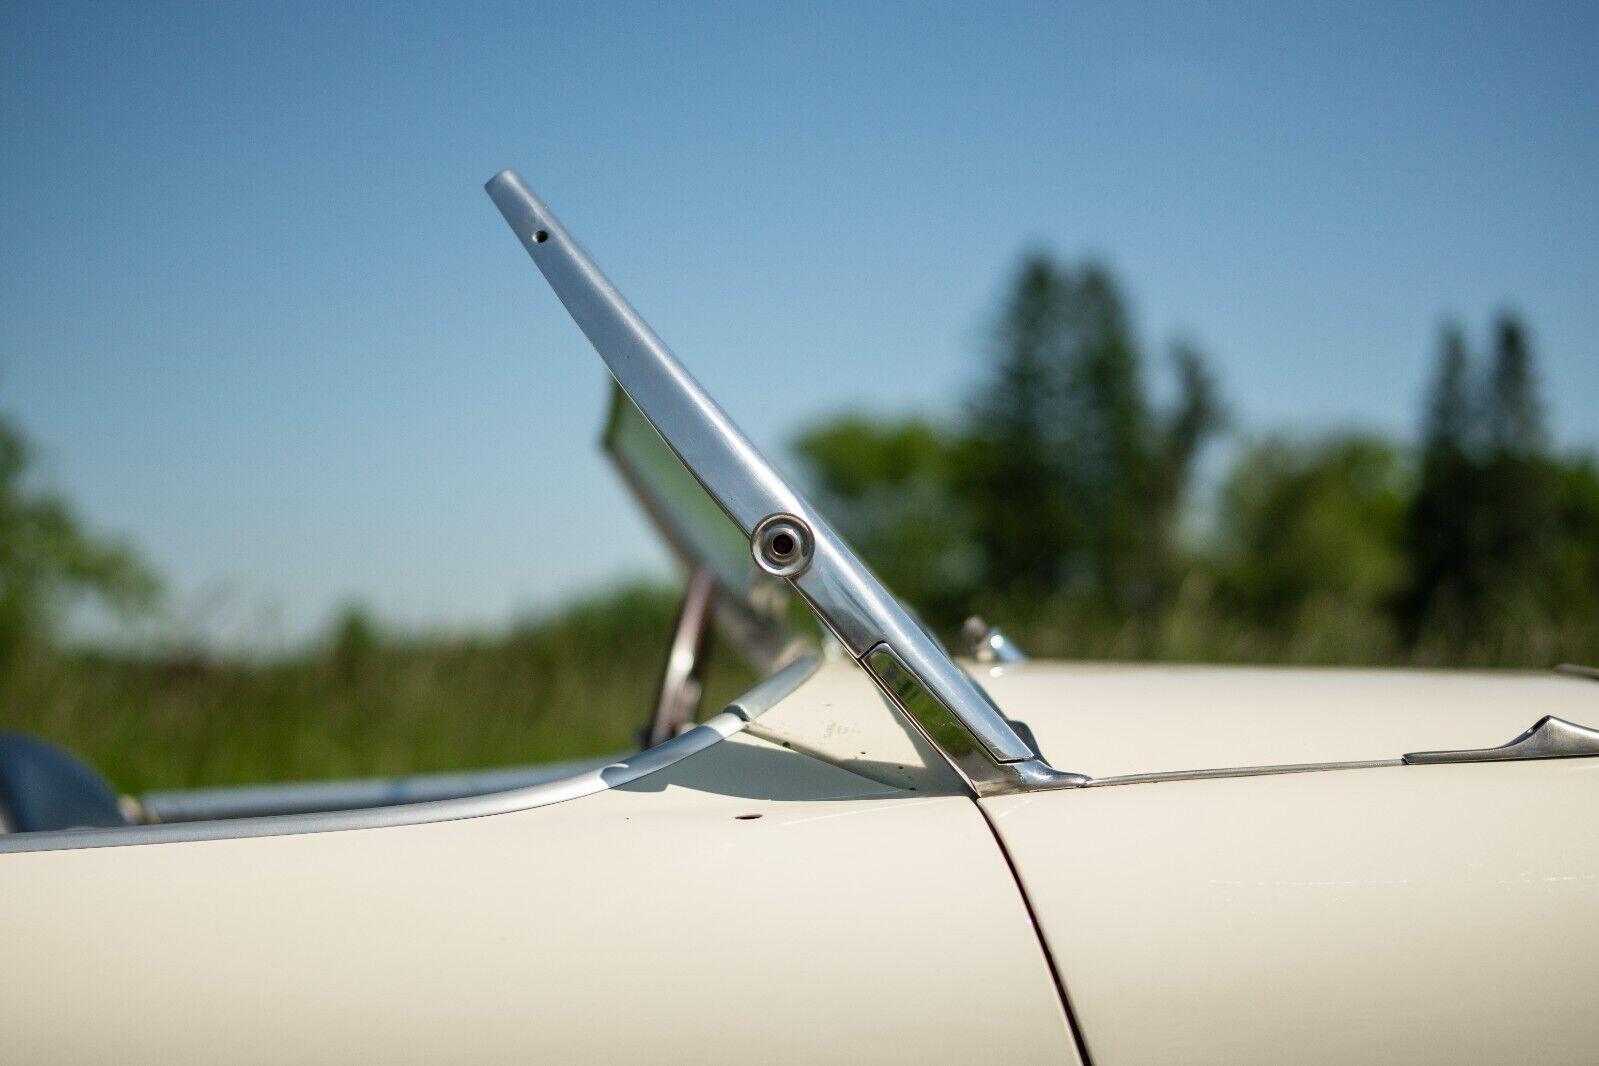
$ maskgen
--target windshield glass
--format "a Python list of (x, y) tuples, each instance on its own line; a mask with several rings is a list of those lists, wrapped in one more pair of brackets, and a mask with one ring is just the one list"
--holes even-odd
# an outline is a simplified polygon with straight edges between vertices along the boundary
[(716, 503), (620, 388), (613, 387), (610, 413), (604, 437), (604, 447), (625, 482), (684, 567), (690, 571), (702, 570), (711, 574), (718, 588), (717, 615), (723, 635), (754, 666), (767, 670), (788, 656), (795, 640), (787, 621), (789, 597), (782, 582), (761, 572), (753, 562), (748, 539)]

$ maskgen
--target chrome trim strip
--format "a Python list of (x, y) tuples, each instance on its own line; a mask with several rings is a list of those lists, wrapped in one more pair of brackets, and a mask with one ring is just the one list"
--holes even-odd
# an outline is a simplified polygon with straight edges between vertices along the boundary
[[(1078, 777), (1053, 771), (1007, 721), (975, 680), (965, 674), (858, 558), (808, 501), (769, 463), (679, 361), (518, 174), (507, 169), (490, 180), (485, 187), (519, 241), (617, 381), (649, 423), (746, 537), (754, 538), (763, 523), (778, 515), (809, 530), (815, 542), (808, 564), (784, 575), (817, 616), (862, 665), (874, 648), (892, 648), (900, 671), (911, 675), (923, 696), (940, 704), (977, 743), (979, 759), (950, 760), (978, 792), (1012, 787), (1018, 775), (1038, 779), (1044, 787), (1057, 787)], [(897, 699), (879, 673), (868, 670), (886, 694)]]
[(1491, 748), (1414, 752), (1403, 755), (1404, 763), (1415, 765), (1507, 761), (1576, 757), (1599, 755), (1599, 731), (1576, 724), (1557, 717), (1545, 715), (1521, 734), (1503, 745)]
[(1088, 779), (1082, 787), (1095, 787), (1190, 780), (1243, 777), (1412, 765), (1454, 764), (1599, 756), (1599, 731), (1552, 716), (1545, 716), (1506, 745), (1491, 748), (1414, 752), (1397, 758), (1370, 760), (1203, 769), (1125, 775)]
[(614, 762), (615, 758), (567, 761), (540, 765), (453, 773), (422, 774), (395, 777), (325, 781), (311, 781), (148, 792), (135, 800), (149, 823), (163, 824), (338, 811), (462, 798), (520, 789), (564, 779)]
[(810, 653), (784, 667), (729, 704), (726, 709), (700, 725), (656, 747), (563, 780), (491, 795), (358, 810), (100, 829), (0, 834), (0, 854), (291, 835), (412, 825), (471, 818), (522, 811), (575, 799), (627, 784), (667, 768), (735, 734), (794, 691), (817, 670), (820, 657)]
[(1086, 788), (1193, 780), (1263, 776), (1338, 770), (1364, 769), (1401, 766), (1404, 760), (1395, 758), (1371, 760), (1198, 769), (1090, 778), (1081, 786)]

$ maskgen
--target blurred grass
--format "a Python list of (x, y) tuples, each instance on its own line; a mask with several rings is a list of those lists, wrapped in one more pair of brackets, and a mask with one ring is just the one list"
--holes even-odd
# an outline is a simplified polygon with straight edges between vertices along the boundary
[[(322, 647), (286, 660), (253, 663), (190, 657), (150, 659), (36, 648), (0, 672), (0, 726), (41, 735), (83, 756), (124, 792), (274, 781), (452, 771), (594, 756), (633, 750), (650, 709), (675, 614), (677, 591), (634, 584), (489, 637), (387, 639), (364, 616), (350, 614)], [(1116, 617), (1069, 600), (980, 605), (1035, 657), (1124, 660), (1332, 665), (1435, 665), (1546, 668), (1560, 661), (1599, 662), (1599, 624), (1508, 626), (1496, 641), (1466, 648), (1424, 642), (1406, 650), (1385, 617), (1344, 604), (1309, 605), (1291, 625), (1272, 627), (1233, 618), (1210, 598), (1206, 581), (1196, 573), (1167, 610), (1148, 618)], [(713, 713), (755, 680), (726, 647), (715, 651), (705, 709)]]
[[(396, 640), (350, 638), (350, 626), (327, 648), (277, 662), (216, 661), (196, 656), (155, 660), (38, 648), (0, 671), (0, 726), (40, 735), (84, 757), (124, 792), (258, 782), (430, 772), (515, 765), (637, 750), (639, 732), (648, 716), (674, 618), (677, 594), (667, 587), (631, 586), (495, 636)], [(752, 677), (727, 649), (718, 648), (704, 706), (712, 712), (750, 685)]]
[(1247, 618), (1217, 602), (1208, 576), (1197, 570), (1189, 575), (1167, 608), (1142, 616), (1116, 616), (1097, 606), (1060, 596), (1040, 603), (1013, 601), (980, 604), (984, 616), (997, 623), (1033, 657), (1090, 660), (1310, 666), (1545, 670), (1561, 663), (1599, 664), (1599, 619), (1503, 618), (1502, 623), (1464, 643), (1446, 633), (1424, 630), (1414, 645), (1406, 644), (1390, 617), (1366, 604), (1334, 598), (1312, 598), (1299, 605), (1292, 617), (1277, 624)]

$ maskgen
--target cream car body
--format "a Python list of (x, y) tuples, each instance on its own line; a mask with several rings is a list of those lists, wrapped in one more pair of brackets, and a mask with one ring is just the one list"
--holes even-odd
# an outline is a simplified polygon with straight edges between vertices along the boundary
[[(619, 466), (685, 562), (696, 569), (653, 723), (665, 740), (641, 754), (513, 789), (454, 786), (451, 799), (305, 813), (305, 789), (170, 797), (152, 806), (174, 813), (299, 813), (0, 835), (0, 1051), (7, 1062), (570, 1061), (607, 1062), (1587, 1062), (1599, 1047), (1599, 845), (1587, 823), (1599, 782), (1599, 684), (1584, 676), (1082, 665), (1022, 661), (995, 630), (975, 633), (979, 658), (954, 664), (734, 428), (518, 179), (502, 174), (490, 192), (623, 387), (608, 436)], [(686, 726), (713, 587), (724, 625), (772, 674), (747, 696), (698, 726)], [(796, 590), (836, 638), (828, 655), (799, 651), (782, 633), (774, 590)]]

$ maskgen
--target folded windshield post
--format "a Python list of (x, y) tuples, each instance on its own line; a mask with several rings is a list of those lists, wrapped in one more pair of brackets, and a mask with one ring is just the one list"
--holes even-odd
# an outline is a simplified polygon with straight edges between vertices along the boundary
[(693, 725), (702, 700), (705, 676), (711, 644), (713, 608), (716, 591), (716, 580), (708, 570), (697, 569), (689, 575), (669, 646), (653, 713), (643, 735), (644, 747), (650, 748), (684, 732)]
[(487, 182), (487, 190), (529, 255), (639, 412), (749, 542), (752, 559), (760, 570), (789, 584), (888, 696), (921, 730), (978, 794), (1082, 786), (1087, 778), (1053, 769), (1017, 732), (988, 697), (867, 568), (823, 518), (756, 448), (695, 380), (516, 173), (508, 169)]

